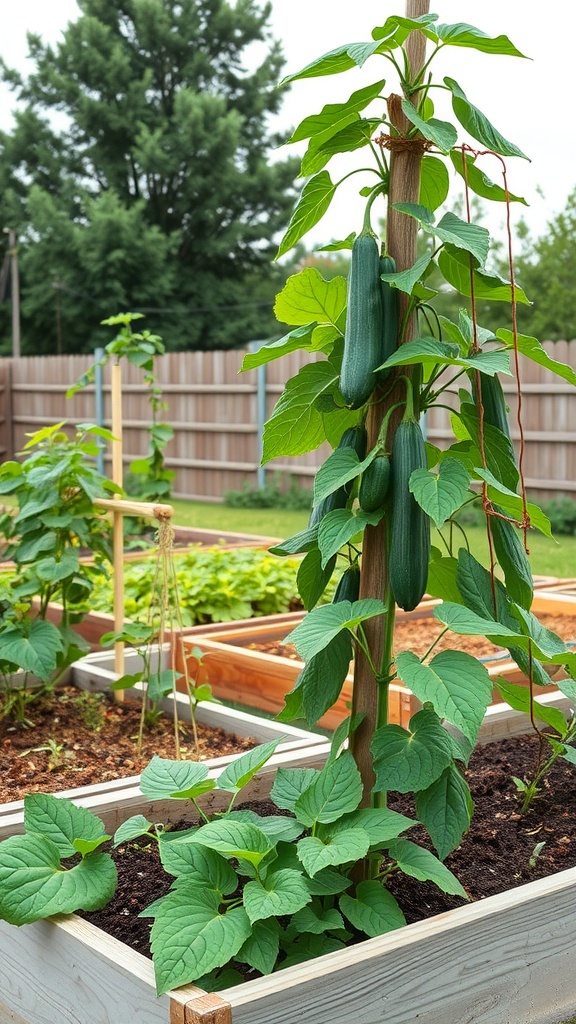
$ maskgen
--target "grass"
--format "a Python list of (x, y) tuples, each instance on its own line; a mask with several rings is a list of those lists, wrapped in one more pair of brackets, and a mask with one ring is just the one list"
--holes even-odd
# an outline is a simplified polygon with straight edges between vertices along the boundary
[[(175, 523), (182, 526), (257, 534), (284, 539), (304, 529), (308, 520), (308, 513), (301, 511), (296, 512), (274, 509), (238, 509), (215, 503), (192, 502), (174, 499), (172, 503), (175, 510)], [(529, 533), (530, 557), (533, 573), (537, 575), (549, 575), (564, 577), (575, 575), (576, 559), (576, 537), (560, 536), (557, 541), (548, 539), (536, 531)], [(486, 534), (482, 527), (467, 528), (467, 535), (471, 549), (479, 560), (486, 563), (488, 558)], [(432, 538), (435, 545), (443, 547), (436, 533)]]

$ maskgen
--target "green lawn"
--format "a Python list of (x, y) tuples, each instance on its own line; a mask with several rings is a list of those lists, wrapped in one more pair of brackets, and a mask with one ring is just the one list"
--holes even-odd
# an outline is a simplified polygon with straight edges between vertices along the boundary
[[(253, 533), (274, 537), (285, 538), (304, 529), (309, 518), (306, 512), (293, 512), (274, 509), (238, 509), (219, 504), (173, 500), (176, 525), (218, 530)], [(534, 530), (529, 533), (530, 559), (534, 574), (564, 577), (576, 575), (576, 537), (559, 537), (557, 541), (551, 540)], [(467, 532), (471, 549), (481, 561), (487, 562), (488, 553), (485, 530), (478, 528), (468, 528)], [(432, 543), (442, 546), (436, 536)]]

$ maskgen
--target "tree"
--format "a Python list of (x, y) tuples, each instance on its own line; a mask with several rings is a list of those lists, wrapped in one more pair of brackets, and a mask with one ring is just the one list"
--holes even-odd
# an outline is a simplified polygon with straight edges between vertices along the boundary
[[(283, 92), (275, 87), (283, 61), (280, 45), (271, 40), (267, 26), (271, 4), (245, 0), (80, 0), (81, 17), (66, 28), (62, 42), (52, 48), (30, 33), (27, 41), (36, 69), (27, 79), (2, 64), (2, 75), (20, 101), (12, 132), (0, 133), (0, 205), (5, 223), (16, 229), (20, 239), (24, 352), (82, 351), (102, 342), (98, 321), (124, 307), (147, 312), (147, 327), (161, 331), (169, 348), (230, 347), (271, 333), (270, 309), (283, 271), (271, 266), (273, 236), (285, 226), (292, 204), (297, 160), (270, 161), (270, 150), (282, 141), (270, 131), (269, 118), (279, 111)], [(247, 66), (255, 44), (264, 44), (267, 50), (255, 69)], [(1, 334), (10, 337), (6, 314)]]
[(521, 224), (519, 233), (523, 242), (523, 251), (517, 263), (518, 280), (532, 301), (532, 307), (523, 307), (519, 320), (519, 326), (523, 332), (548, 340), (573, 340), (576, 336), (576, 187), (568, 198), (566, 208), (548, 223), (545, 233), (534, 241), (525, 223)]

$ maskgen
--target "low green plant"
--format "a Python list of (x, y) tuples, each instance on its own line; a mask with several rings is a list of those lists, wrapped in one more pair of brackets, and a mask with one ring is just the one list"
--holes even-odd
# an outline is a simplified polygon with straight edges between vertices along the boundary
[[(214, 779), (205, 764), (153, 758), (141, 775), (141, 791), (152, 800), (191, 800), (199, 817), (199, 825), (181, 832), (168, 830), (139, 814), (127, 820), (116, 832), (113, 845), (120, 846), (146, 836), (157, 842), (162, 866), (174, 879), (170, 891), (141, 913), (153, 919), (151, 938), (158, 994), (193, 980), (207, 989), (242, 980), (235, 967), (246, 964), (265, 974), (342, 947), (354, 937), (371, 937), (406, 924), (401, 909), (381, 881), (399, 869), (420, 878), (424, 874), (444, 891), (467, 899), (463, 887), (439, 859), (404, 836), (418, 822), (387, 808), (361, 808), (362, 782), (350, 753), (339, 751), (345, 730), (335, 736), (331, 755), (323, 769), (278, 770), (271, 796), (281, 814), (264, 817), (251, 810), (234, 809), (245, 787), (276, 750), (279, 740), (270, 741), (235, 759)], [(109, 856), (93, 852), (105, 840), (103, 824), (65, 799), (28, 796), (25, 807), (27, 834), (6, 840), (0, 865), (0, 915), (11, 923), (20, 924), (78, 907), (93, 910), (112, 886)], [(359, 856), (369, 856), (380, 866), (374, 878), (358, 885), (351, 895), (353, 866)], [(226, 795), (226, 810), (208, 817), (197, 798), (214, 789)], [(82, 851), (83, 862), (66, 873), (68, 887), (53, 885), (69, 857)], [(17, 872), (5, 868), (8, 859), (21, 865)]]
[(105, 366), (111, 362), (119, 363), (124, 358), (129, 363), (142, 369), (151, 413), (151, 423), (148, 430), (149, 450), (147, 455), (132, 461), (124, 484), (127, 493), (144, 501), (168, 500), (175, 473), (165, 467), (164, 450), (173, 436), (173, 429), (167, 424), (159, 421), (159, 415), (166, 408), (155, 368), (155, 359), (166, 351), (161, 337), (145, 330), (139, 332), (132, 329), (132, 322), (143, 317), (142, 313), (120, 313), (101, 321), (102, 325), (119, 328), (112, 341), (105, 346), (103, 356), (81, 376), (77, 382), (67, 391), (67, 397), (71, 397), (83, 388), (94, 383), (96, 368)]
[(259, 487), (254, 487), (247, 483), (241, 490), (227, 490), (223, 496), (224, 503), (228, 506), (234, 508), (258, 509), (269, 508), (310, 511), (312, 504), (312, 490), (301, 486), (294, 477), (290, 476), (287, 487), (280, 476), (276, 475), (271, 482)]
[[(177, 587), (179, 611), (184, 626), (214, 622), (222, 622), (286, 612), (300, 606), (296, 580), (300, 562), (299, 558), (279, 559), (265, 550), (248, 548), (228, 549), (216, 546), (205, 548), (198, 546), (184, 554), (174, 553), (174, 576)], [(125, 617), (134, 622), (147, 622), (156, 574), (155, 559), (144, 559), (124, 564)], [(101, 579), (90, 596), (90, 609), (108, 612), (112, 609), (112, 587), (109, 580)], [(174, 581), (168, 584), (169, 594), (173, 593)]]
[[(0, 467), (0, 494), (9, 495), (16, 503), (16, 513), (7, 510), (0, 517), (0, 531), (7, 543), (5, 556), (14, 560), (17, 572), (3, 578), (0, 589), (0, 681), (2, 688), (2, 715), (10, 714), (22, 723), (26, 721), (25, 706), (48, 689), (53, 688), (71, 663), (86, 652), (86, 644), (72, 626), (82, 618), (77, 608), (80, 601), (88, 599), (97, 579), (105, 578), (111, 558), (110, 527), (94, 505), (94, 500), (110, 495), (114, 486), (97, 471), (94, 462), (100, 438), (110, 439), (109, 432), (91, 425), (79, 425), (71, 438), (67, 435), (62, 422), (33, 433), (21, 453), (22, 461), (5, 461)], [(61, 606), (60, 620), (57, 626), (47, 619), (48, 607), (53, 601)], [(21, 669), (24, 673), (23, 683), (13, 686), (12, 676)], [(94, 556), (89, 565), (80, 559), (83, 551)], [(28, 685), (35, 676), (44, 685), (37, 687)]]
[(93, 732), (100, 732), (104, 725), (106, 718), (104, 700), (104, 694), (98, 692), (94, 693), (86, 691), (73, 698), (73, 703), (80, 713), (83, 724), (89, 730)]

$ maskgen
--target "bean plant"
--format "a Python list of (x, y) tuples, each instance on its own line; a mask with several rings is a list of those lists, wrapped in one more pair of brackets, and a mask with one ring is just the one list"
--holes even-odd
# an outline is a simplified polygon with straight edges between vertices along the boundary
[[(332, 449), (315, 480), (314, 504), (307, 529), (274, 548), (278, 555), (303, 555), (297, 583), (307, 614), (289, 637), (306, 663), (280, 717), (316, 723), (337, 699), (354, 658), (352, 714), (337, 729), (325, 767), (278, 770), (271, 795), (286, 817), (268, 819), (233, 806), (239, 793), (274, 750), (269, 744), (234, 762), (216, 779), (202, 767), (154, 759), (141, 780), (146, 796), (193, 800), (202, 824), (184, 833), (165, 831), (139, 817), (122, 826), (115, 839), (125, 844), (143, 834), (157, 840), (163, 865), (175, 878), (171, 891), (149, 906), (158, 991), (196, 980), (208, 987), (227, 985), (237, 962), (268, 972), (402, 926), (402, 911), (385, 882), (398, 871), (466, 898), (465, 891), (443, 862), (468, 830), (474, 806), (464, 773), (492, 696), (492, 682), (484, 665), (458, 648), (458, 636), (483, 635), (508, 651), (529, 681), (522, 704), (541, 738), (542, 755), (533, 781), (520, 780), (532, 798), (547, 762), (545, 746), (562, 758), (575, 759), (573, 727), (539, 710), (534, 693), (559, 668), (558, 686), (570, 700), (576, 697), (576, 655), (531, 612), (533, 584), (525, 544), (532, 528), (550, 534), (549, 520), (524, 494), (522, 454), (513, 448), (500, 377), (517, 375), (520, 354), (576, 385), (575, 371), (551, 359), (537, 340), (516, 330), (516, 306), (529, 301), (513, 277), (505, 281), (487, 269), (491, 241), (487, 229), (453, 210), (451, 176), (463, 184), (467, 210), (473, 193), (507, 211), (521, 199), (508, 188), (506, 160), (525, 156), (494, 127), (453, 77), (433, 78), (434, 57), (449, 46), (524, 59), (506, 35), (491, 36), (465, 23), (443, 24), (423, 0), (409, 0), (407, 16), (388, 16), (366, 42), (345, 43), (284, 80), (298, 84), (319, 76), (353, 77), (351, 86), (297, 126), (291, 141), (308, 143), (301, 165), (305, 185), (277, 255), (285, 255), (320, 221), (345, 179), (356, 179), (366, 212), (328, 248), (350, 250), (350, 276), (327, 281), (311, 266), (292, 276), (276, 299), (276, 316), (291, 328), (285, 337), (244, 357), (245, 370), (302, 349), (311, 360), (289, 381), (264, 431), (264, 461), (301, 455), (328, 442)], [(9, 839), (0, 850), (0, 913), (14, 924), (73, 907), (72, 881), (57, 900), (50, 885), (60, 868), (59, 849), (52, 850), (50, 878), (35, 871), (41, 822), (30, 797), (29, 836)], [(426, 592), (440, 600), (434, 610), (439, 635), (455, 634), (455, 648), (439, 651), (437, 639), (422, 656), (394, 647), (395, 609), (414, 610)], [(491, 553), (488, 566), (476, 559), (454, 519), (460, 509), (472, 501), (482, 509)], [(425, 442), (421, 418), (434, 405), (450, 406), (453, 437), (444, 450)], [(391, 721), (388, 710), (390, 685), (401, 679), (422, 704), (405, 727)], [(462, 296), (462, 310), (454, 322), (433, 311), (437, 275)], [(476, 299), (499, 301), (513, 325), (489, 332), (477, 320)], [(217, 786), (228, 796), (213, 820), (207, 820), (201, 795)], [(357, 154), (357, 168), (334, 181), (327, 165), (342, 154)], [(415, 812), (409, 819), (390, 807), (393, 793), (410, 794)], [(64, 851), (102, 857), (69, 836), (81, 834), (68, 826)], [(333, 600), (321, 603), (336, 564), (343, 572)], [(354, 72), (375, 65), (374, 82), (359, 86)], [(438, 97), (452, 103), (449, 121), (434, 110)], [(415, 824), (425, 829), (434, 852), (411, 835)], [(97, 903), (98, 892), (82, 890), (83, 905)], [(102, 864), (102, 896), (112, 870)], [(103, 830), (89, 826), (96, 850)], [(81, 863), (61, 876), (81, 875)]]
[[(6, 508), (0, 517), (0, 532), (7, 544), (3, 557), (14, 560), (16, 573), (6, 574), (0, 586), (0, 680), (2, 695), (0, 715), (10, 715), (21, 723), (27, 722), (25, 710), (29, 703), (56, 685), (71, 664), (85, 652), (87, 645), (73, 627), (83, 617), (76, 610), (79, 601), (88, 599), (96, 579), (106, 574), (111, 562), (110, 526), (94, 506), (95, 499), (110, 496), (114, 486), (97, 471), (94, 462), (99, 439), (109, 439), (109, 432), (91, 425), (79, 425), (74, 432), (67, 433), (62, 422), (31, 434), (18, 461), (6, 461), (0, 467), (0, 495), (8, 495), (14, 504)], [(60, 619), (57, 625), (47, 618), (51, 602), (61, 605)], [(94, 557), (90, 564), (82, 559), (83, 553)], [(14, 677), (18, 670), (24, 671), (22, 679)], [(34, 679), (43, 685), (30, 685)]]

